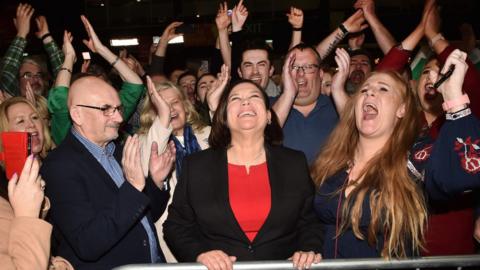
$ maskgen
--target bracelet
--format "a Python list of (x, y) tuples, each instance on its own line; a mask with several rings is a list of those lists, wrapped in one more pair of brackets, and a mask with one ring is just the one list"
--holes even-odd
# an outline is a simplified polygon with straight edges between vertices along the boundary
[(447, 111), (454, 107), (465, 104), (470, 104), (470, 102), (469, 98), (467, 94), (463, 94), (462, 96), (453, 100), (445, 101), (443, 102), (442, 107), (444, 111)]
[(438, 42), (440, 40), (445, 40), (445, 39), (441, 33), (439, 33), (433, 37), (429, 42), (430, 47), (433, 47), (437, 41)]
[(446, 113), (445, 117), (446, 117), (447, 120), (457, 120), (461, 118), (465, 117), (471, 114), (471, 109), (467, 107), (459, 111), (452, 113)]
[(337, 27), (344, 33), (342, 34), (347, 35), (349, 32), (346, 27), (342, 24), (341, 24)]
[(64, 70), (70, 73), (71, 74), (72, 74), (72, 70), (65, 67), (61, 67), (58, 71), (59, 72), (63, 70)]
[(120, 59), (120, 58), (118, 55), (116, 58), (111, 64), (112, 68)]
[(292, 31), (301, 31), (304, 29), (301, 27), (297, 28), (293, 27), (292, 26)]
[(48, 37), (49, 37), (53, 36), (49, 33), (44, 34), (41, 38), (40, 38), (42, 42)]

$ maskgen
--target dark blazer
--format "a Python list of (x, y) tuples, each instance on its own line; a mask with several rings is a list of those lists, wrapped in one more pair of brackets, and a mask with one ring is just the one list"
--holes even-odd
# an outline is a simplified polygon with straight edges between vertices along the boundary
[[(144, 191), (140, 192), (126, 181), (118, 188), (113, 180), (89, 151), (69, 132), (64, 141), (48, 155), (41, 168), (41, 174), (46, 183), (46, 193), (51, 202), (50, 219), (53, 225), (54, 245), (53, 255), (65, 257), (76, 269), (111, 269), (116, 266), (128, 264), (151, 262), (148, 236), (140, 221), (143, 216), (147, 215), (154, 231), (153, 223), (157, 220), (165, 209), (169, 196), (168, 192), (159, 190), (148, 177)], [(120, 147), (116, 147), (115, 158), (120, 162), (122, 153)]]
[(280, 260), (289, 258), (296, 251), (311, 251), (320, 252), (322, 245), (323, 230), (312, 208), (312, 201), (314, 194), (314, 189), (304, 154), (301, 152), (282, 147), (266, 146), (269, 179), (271, 190), (271, 208), (267, 218), (253, 242), (249, 241), (237, 221), (231, 209), (229, 202), (227, 158), (226, 150), (208, 149), (188, 156), (183, 162), (182, 173), (177, 185), (169, 211), (168, 216), (163, 228), (166, 240), (177, 259), (182, 262), (195, 261), (198, 255), (207, 251), (219, 249), (232, 256), (237, 256), (237, 260)]

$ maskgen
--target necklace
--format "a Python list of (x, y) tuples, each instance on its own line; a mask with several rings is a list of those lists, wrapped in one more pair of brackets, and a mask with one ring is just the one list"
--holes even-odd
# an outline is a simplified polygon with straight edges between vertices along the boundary
[(262, 156), (262, 155), (265, 151), (265, 149), (263, 147), (259, 152), (254, 158), (250, 160), (245, 162), (246, 161), (241, 161), (237, 158), (235, 156), (233, 152), (230, 152), (233, 160), (232, 161), (233, 164), (242, 165), (246, 166), (247, 168), (251, 166), (251, 165), (256, 163)]

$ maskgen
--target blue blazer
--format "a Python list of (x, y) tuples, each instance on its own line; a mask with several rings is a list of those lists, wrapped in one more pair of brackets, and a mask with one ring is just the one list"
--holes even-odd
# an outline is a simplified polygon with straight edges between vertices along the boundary
[[(46, 183), (46, 194), (51, 200), (50, 221), (53, 226), (53, 255), (65, 257), (76, 269), (110, 269), (114, 267), (127, 264), (151, 263), (148, 235), (139, 220), (146, 214), (154, 231), (156, 227), (152, 224), (158, 219), (165, 209), (170, 193), (158, 189), (149, 177), (147, 179), (144, 191), (140, 192), (126, 181), (118, 188), (103, 167), (74, 135), (69, 132), (64, 141), (48, 155), (41, 168), (41, 174)], [(120, 164), (122, 152), (121, 147), (117, 147), (114, 156)]]

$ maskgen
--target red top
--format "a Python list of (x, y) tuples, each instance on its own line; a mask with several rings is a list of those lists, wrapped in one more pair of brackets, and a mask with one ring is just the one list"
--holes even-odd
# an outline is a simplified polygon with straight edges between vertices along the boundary
[(261, 164), (250, 166), (248, 175), (245, 166), (241, 165), (228, 164), (229, 198), (232, 210), (237, 221), (249, 240), (253, 243), (253, 240), (264, 223), (269, 213), (271, 206), (271, 195), (267, 164), (266, 162)]

